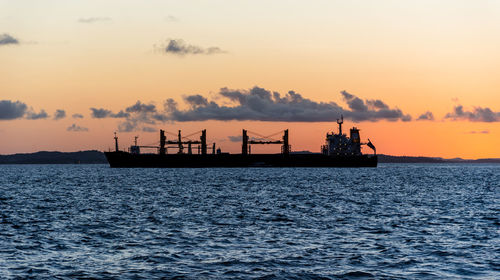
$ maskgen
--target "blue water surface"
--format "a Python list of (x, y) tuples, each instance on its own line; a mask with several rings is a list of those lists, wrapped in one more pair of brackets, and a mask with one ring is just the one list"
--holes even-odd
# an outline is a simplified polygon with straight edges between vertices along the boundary
[(319, 168), (183, 169), (112, 169), (105, 165), (0, 165), (0, 278), (119, 279), (150, 279), (154, 278), (199, 279), (447, 279), (500, 279), (500, 165), (464, 164), (383, 164), (377, 168), (353, 169)]

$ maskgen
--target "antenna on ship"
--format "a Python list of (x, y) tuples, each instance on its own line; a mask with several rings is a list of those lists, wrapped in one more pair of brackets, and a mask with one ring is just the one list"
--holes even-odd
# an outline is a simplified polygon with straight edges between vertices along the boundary
[(342, 135), (342, 128), (343, 120), (343, 116), (341, 113), (341, 117), (340, 121), (338, 118), (337, 121), (337, 122), (339, 126), (339, 135)]
[(117, 134), (118, 133), (114, 132), (115, 148), (115, 152), (118, 152), (119, 151), (118, 144), (118, 139)]
[(135, 136), (134, 139), (134, 143), (136, 147), (137, 145), (137, 140), (139, 137), (140, 136)]

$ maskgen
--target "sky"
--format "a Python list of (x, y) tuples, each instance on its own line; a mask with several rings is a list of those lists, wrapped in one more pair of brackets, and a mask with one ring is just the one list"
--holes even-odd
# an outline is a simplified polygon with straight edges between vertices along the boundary
[[(237, 140), (243, 128), (261, 135), (270, 135), (289, 128), (292, 150), (318, 152), (325, 139), (325, 133), (337, 130), (336, 119), (344, 115), (344, 131), (353, 126), (360, 128), (363, 143), (370, 139), (380, 153), (393, 155), (476, 158), (500, 157), (500, 80), (498, 76), (500, 68), (500, 1), (367, 1), (297, 1), (293, 0), (255, 1), (147, 1), (111, 0), (106, 1), (50, 0), (36, 1), (0, 0), (0, 154), (24, 153), (45, 150), (54, 151), (107, 150), (114, 145), (113, 136), (117, 132), (121, 149), (127, 149), (137, 135), (140, 145), (157, 144), (160, 128), (174, 134), (180, 129), (185, 136), (207, 128), (208, 143), (214, 142), (224, 151), (235, 153), (241, 151), (241, 145)], [(252, 152), (280, 152), (280, 147), (253, 147)]]

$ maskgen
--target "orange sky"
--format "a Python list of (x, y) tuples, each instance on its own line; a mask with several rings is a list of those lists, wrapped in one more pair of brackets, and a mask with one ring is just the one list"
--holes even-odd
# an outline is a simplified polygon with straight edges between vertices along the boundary
[[(0, 100), (13, 102), (19, 100), (35, 111), (45, 110), (50, 117), (29, 121), (25, 115), (16, 119), (0, 119), (0, 154), (49, 150), (70, 151), (92, 149), (104, 150), (113, 145), (113, 133), (123, 120), (110, 118), (96, 119), (91, 117), (90, 107), (104, 108), (116, 113), (137, 102), (152, 103), (161, 109), (166, 98), (174, 98), (183, 110), (188, 108), (182, 97), (198, 94), (220, 103), (225, 101), (217, 94), (222, 87), (244, 90), (257, 86), (284, 94), (292, 90), (315, 102), (334, 102), (344, 108), (348, 107), (339, 92), (344, 90), (364, 100), (380, 99), (392, 109), (398, 109), (414, 118), (409, 122), (380, 120), (356, 122), (346, 118), (345, 125), (361, 127), (362, 139), (370, 138), (379, 153), (398, 155), (414, 155), (469, 158), (500, 157), (500, 146), (496, 145), (500, 135), (500, 81), (497, 77), (500, 64), (500, 17), (500, 3), (492, 1), (365, 1), (191, 1), (61, 1), (0, 1)], [(336, 123), (320, 122), (304, 123), (296, 122), (225, 121), (208, 120), (193, 122), (170, 121), (147, 126), (174, 132), (181, 127), (187, 134), (207, 127), (209, 136), (226, 151), (239, 152), (239, 144), (228, 141), (227, 136), (240, 135), (242, 127), (265, 135), (286, 128), (290, 129), (292, 149), (318, 151), (327, 131), (336, 130)], [(475, 108), (489, 108), (496, 119), (489, 120), (466, 118), (455, 120), (443, 118), (458, 105), (463, 105), (465, 111), (474, 112)], [(180, 39), (206, 53), (181, 55), (164, 51), (170, 39)], [(134, 135), (140, 135), (140, 143), (147, 144), (157, 141), (158, 134), (133, 131), (118, 134), (123, 147), (130, 145)], [(415, 121), (425, 111), (431, 111), (436, 119), (430, 121)], [(65, 110), (67, 116), (59, 120), (52, 120), (56, 109)], [(86, 132), (74, 132), (66, 130), (73, 124), (87, 128)], [(1, 43), (6, 35), (16, 39), (18, 43)], [(279, 147), (259, 148), (259, 151), (279, 151)], [(217, 47), (221, 51), (208, 54), (209, 47)], [(82, 114), (84, 118), (71, 118), (75, 113)]]

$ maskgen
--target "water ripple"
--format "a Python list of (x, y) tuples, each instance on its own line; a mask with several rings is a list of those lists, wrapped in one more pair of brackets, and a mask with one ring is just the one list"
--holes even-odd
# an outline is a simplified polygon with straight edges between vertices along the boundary
[(476, 278), (500, 279), (500, 185), (500, 165), (465, 165), (387, 164), (375, 169), (271, 168), (257, 169), (111, 169), (103, 165), (3, 165), (0, 169), (0, 275), (5, 278), (114, 279), (118, 278), (147, 279), (155, 278), (176, 279), (395, 279)]

